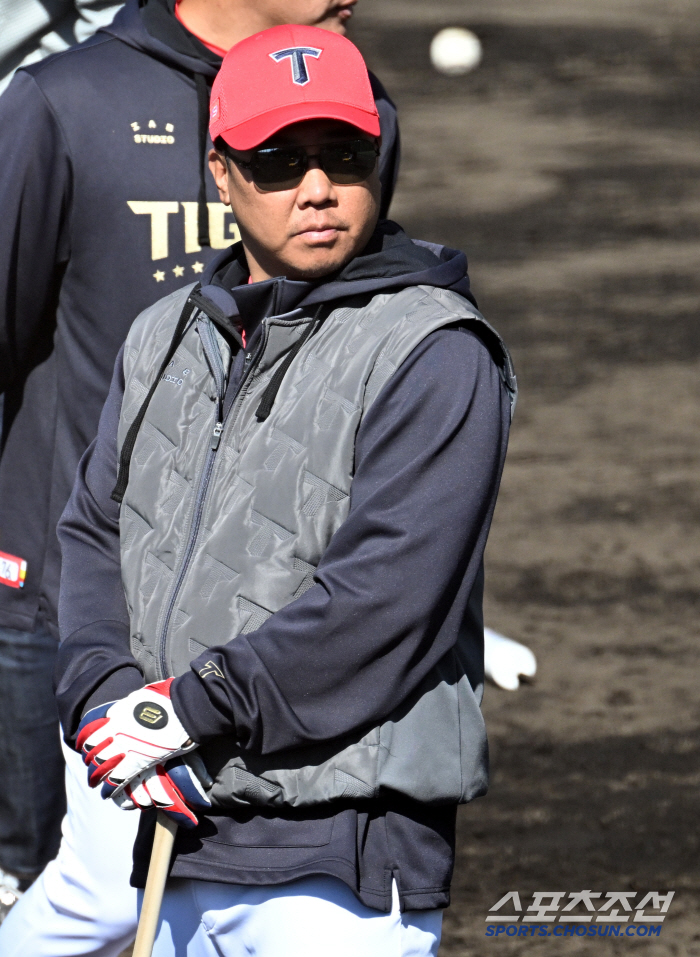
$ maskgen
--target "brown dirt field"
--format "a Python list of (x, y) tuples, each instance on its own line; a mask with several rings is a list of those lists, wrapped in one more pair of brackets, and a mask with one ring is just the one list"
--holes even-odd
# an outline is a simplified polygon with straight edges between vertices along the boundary
[[(480, 306), (511, 346), (522, 389), (487, 560), (487, 620), (493, 627), (528, 643), (539, 657), (538, 680), (514, 694), (489, 688), (484, 702), (492, 750), (492, 785), (489, 796), (461, 810), (453, 902), (446, 916), (441, 957), (465, 957), (478, 954), (593, 955), (643, 951), (653, 957), (700, 954), (698, 798), (700, 737), (697, 657), (700, 601), (700, 328), (697, 317), (700, 300), (700, 3), (657, 0), (446, 0), (364, 0), (352, 34), (399, 105), (404, 144), (403, 170), (393, 214), (415, 236), (464, 248)], [(534, 891), (676, 890), (676, 896), (658, 939), (484, 938), (486, 911), (509, 890), (529, 899)], [(485, 46), (482, 67), (464, 78), (441, 77), (430, 68), (427, 46), (436, 29), (454, 24), (473, 28)]]

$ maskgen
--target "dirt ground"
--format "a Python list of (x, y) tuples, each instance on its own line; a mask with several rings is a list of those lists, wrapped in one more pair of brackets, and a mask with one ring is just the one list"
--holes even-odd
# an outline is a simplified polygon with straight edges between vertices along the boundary
[[(363, 0), (352, 34), (398, 104), (404, 141), (403, 170), (393, 214), (413, 235), (465, 249), (478, 302), (512, 348), (521, 390), (487, 562), (487, 622), (531, 646), (539, 659), (538, 680), (515, 693), (488, 688), (485, 705), (493, 755), (490, 795), (461, 810), (453, 905), (447, 913), (441, 956), (645, 952), (653, 957), (700, 954), (698, 798), (700, 736), (697, 656), (700, 600), (700, 328), (697, 315), (700, 298), (700, 2), (661, 0), (452, 0)], [(486, 911), (507, 892), (518, 889), (526, 907), (534, 891), (676, 890), (659, 939), (485, 939)], [(429, 67), (428, 45), (435, 30), (452, 24), (471, 27), (484, 43), (483, 65), (465, 78), (442, 78)]]

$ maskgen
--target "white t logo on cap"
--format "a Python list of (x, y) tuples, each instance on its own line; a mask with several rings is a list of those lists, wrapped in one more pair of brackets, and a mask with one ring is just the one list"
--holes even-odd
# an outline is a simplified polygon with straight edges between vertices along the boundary
[(308, 56), (315, 58), (319, 58), (322, 52), (321, 49), (306, 47), (292, 47), (268, 54), (276, 62), (280, 62), (285, 59), (290, 59), (292, 70), (292, 78), (294, 83), (298, 85), (306, 85), (310, 80), (305, 58)]

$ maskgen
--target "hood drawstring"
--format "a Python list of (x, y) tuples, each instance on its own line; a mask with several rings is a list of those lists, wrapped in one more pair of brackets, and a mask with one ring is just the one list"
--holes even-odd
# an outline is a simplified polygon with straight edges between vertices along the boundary
[(321, 303), (308, 327), (290, 350), (282, 364), (278, 367), (261, 398), (260, 403), (256, 411), (257, 422), (263, 422), (269, 417), (272, 407), (285, 375), (294, 359), (305, 343), (321, 324), (319, 318), (324, 304)]
[(205, 75), (195, 72), (194, 76), (196, 88), (198, 109), (199, 180), (198, 209), (198, 243), (200, 247), (210, 246), (209, 229), (209, 213), (206, 196), (206, 175), (208, 170), (207, 153), (209, 110), (209, 92)]
[(192, 301), (191, 295), (187, 300), (177, 323), (169, 348), (157, 374), (139, 410), (128, 431), (121, 449), (117, 481), (110, 498), (121, 505), (128, 484), (130, 468), (130, 463), (138, 433), (153, 395), (186, 332), (189, 323), (193, 316), (194, 312), (200, 308), (197, 302)]

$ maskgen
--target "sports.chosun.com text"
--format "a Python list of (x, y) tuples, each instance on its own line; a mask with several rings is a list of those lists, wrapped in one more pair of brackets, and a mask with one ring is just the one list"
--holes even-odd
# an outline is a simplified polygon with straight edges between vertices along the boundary
[(485, 936), (495, 938), (505, 935), (512, 937), (526, 938), (551, 936), (564, 937), (568, 936), (625, 937), (642, 937), (661, 936), (662, 925), (609, 925), (605, 926), (597, 925), (575, 925), (571, 924), (550, 926), (533, 924), (529, 925), (513, 925), (493, 924), (486, 928)]

